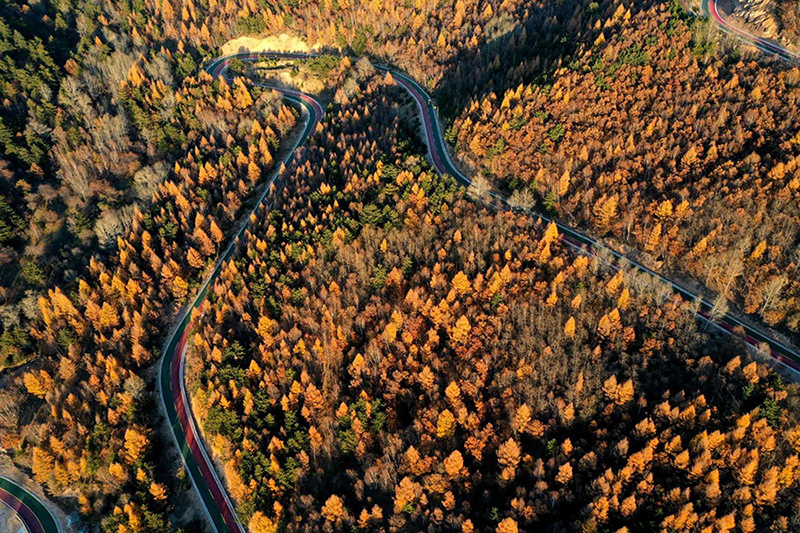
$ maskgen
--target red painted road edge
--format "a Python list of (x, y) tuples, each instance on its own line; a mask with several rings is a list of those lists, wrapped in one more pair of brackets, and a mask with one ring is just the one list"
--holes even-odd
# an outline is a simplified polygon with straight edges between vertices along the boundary
[[(185, 441), (184, 451), (188, 448), (211, 498), (212, 498), (227, 531), (244, 533), (244, 527), (240, 522), (233, 505), (222, 482), (216, 472), (213, 461), (207, 453), (193, 414), (185, 385), (184, 372), (186, 357), (186, 346), (189, 333), (195, 324), (189, 319), (171, 355), (169, 371), (169, 381), (172, 392), (172, 401)], [(313, 98), (303, 93), (269, 86), (262, 86), (275, 90), (292, 99), (301, 100), (313, 108), (315, 115), (311, 115), (305, 134), (309, 135), (314, 132), (324, 112), (320, 104)], [(220, 262), (195, 301), (190, 308), (190, 314), (196, 308), (198, 312), (202, 313), (206, 292), (218, 274), (222, 264), (232, 255), (236, 245), (232, 244), (223, 254)], [(210, 72), (215, 77), (223, 77), (230, 59), (219, 62)], [(284, 159), (284, 163), (288, 165), (296, 150), (305, 141), (298, 141), (288, 159)], [(243, 238), (247, 224), (234, 236), (234, 243)], [(256, 205), (260, 206), (267, 192), (265, 191)], [(213, 518), (211, 523), (215, 529), (220, 529)], [(213, 511), (203, 503), (210, 516)]]
[(208, 463), (201, 448), (203, 444), (190, 417), (192, 417), (182, 378), (182, 369), (186, 352), (185, 348), (189, 332), (194, 324), (190, 323), (184, 332), (177, 346), (170, 370), (172, 389), (175, 393), (174, 403), (180, 422), (185, 434), (187, 443), (207, 484), (208, 488), (217, 504), (230, 531), (241, 531), (236, 515), (229, 502), (213, 471), (213, 466)]
[(733, 34), (743, 41), (748, 42), (760, 49), (763, 52), (767, 54), (776, 54), (782, 58), (796, 63), (799, 60), (795, 54), (777, 44), (758, 36), (752, 34), (731, 24), (723, 17), (718, 5), (717, 0), (703, 0), (703, 9), (708, 12), (712, 19), (727, 32)]
[(0, 501), (7, 505), (19, 516), (23, 523), (30, 533), (45, 533), (45, 530), (35, 513), (26, 505), (11, 494), (0, 488)]
[(428, 108), (425, 104), (426, 98), (416, 90), (412, 83), (409, 83), (398, 76), (393, 79), (406, 90), (412, 94), (420, 109), (423, 116), (423, 121), (425, 128), (429, 150), (434, 166), (440, 174), (449, 174), (439, 157), (438, 152), (435, 148), (436, 144), (432, 127), (432, 120), (430, 116)]

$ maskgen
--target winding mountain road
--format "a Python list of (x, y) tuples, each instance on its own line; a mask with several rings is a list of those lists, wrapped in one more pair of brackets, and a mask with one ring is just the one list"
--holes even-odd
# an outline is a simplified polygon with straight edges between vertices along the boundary
[[(166, 345), (159, 372), (160, 396), (171, 427), (175, 443), (179, 449), (193, 485), (216, 532), (245, 532), (244, 528), (204, 446), (191, 409), (184, 376), (187, 337), (192, 325), (192, 312), (203, 307), (209, 288), (219, 276), (223, 263), (230, 258), (249, 225), (251, 217), (247, 215), (210, 272), (192, 303), (182, 313)], [(555, 223), (565, 242), (584, 253), (594, 254), (603, 249), (613, 257), (612, 267), (646, 273), (658, 279), (686, 300), (700, 302), (696, 315), (726, 333), (740, 338), (746, 343), (760, 350), (767, 347), (770, 355), (796, 375), (800, 375), (800, 353), (757, 328), (746, 324), (730, 313), (713, 319), (713, 303), (662, 275), (608, 247), (588, 235), (539, 213), (527, 211), (545, 221)], [(386, 66), (376, 65), (379, 70), (390, 72), (395, 81), (411, 95), (418, 107), (431, 162), (439, 174), (449, 174), (467, 187), (472, 183), (453, 162), (445, 143), (436, 109), (428, 92), (413, 79)], [(34, 495), (9, 479), (0, 477), (0, 505), (6, 505), (17, 514), (30, 533), (61, 533), (60, 525), (48, 508)], [(717, 0), (701, 0), (701, 10), (725, 32), (755, 47), (765, 53), (796, 64), (800, 63), (800, 57), (776, 43), (753, 34), (728, 22), (719, 7)], [(320, 103), (310, 96), (299, 92), (263, 85), (283, 93), (283, 98), (302, 108), (305, 125), (294, 145), (281, 162), (288, 167), (299, 148), (315, 130), (324, 113)], [(261, 58), (306, 59), (314, 56), (302, 53), (263, 52), (238, 54), (217, 59), (204, 69), (213, 76), (224, 76), (230, 61), (235, 57), (244, 61), (254, 61)], [(264, 202), (272, 184), (279, 176), (281, 165), (277, 165), (250, 214), (255, 214)], [(512, 210), (508, 199), (494, 192), (489, 192), (493, 200)]]
[[(236, 244), (244, 235), (249, 225), (251, 216), (257, 213), (269, 193), (271, 186), (279, 176), (282, 164), (276, 164), (272, 174), (250, 213), (246, 216), (225, 250), (218, 259), (192, 303), (182, 313), (177, 326), (170, 336), (161, 362), (159, 378), (160, 396), (171, 427), (175, 442), (180, 451), (191, 480), (214, 527), (219, 532), (244, 532), (245, 528), (240, 523), (233, 504), (216, 472), (213, 462), (206, 451), (191, 408), (184, 377), (186, 346), (188, 334), (192, 327), (192, 311), (201, 308), (206, 299), (209, 288), (219, 276), (223, 265), (233, 254)], [(270, 87), (282, 93), (283, 98), (299, 106), (303, 112), (305, 123), (303, 130), (292, 148), (280, 162), (287, 167), (295, 156), (297, 150), (315, 130), (323, 114), (321, 104), (311, 97), (299, 92)], [(205, 70), (214, 76), (223, 76), (231, 58), (223, 58), (212, 63)]]
[(755, 47), (767, 55), (777, 55), (782, 59), (794, 63), (800, 63), (800, 57), (786, 49), (778, 44), (766, 39), (752, 34), (747, 31), (732, 24), (724, 17), (717, 0), (702, 0), (701, 5), (701, 10), (703, 15), (708, 16), (725, 32)]
[(9, 479), (0, 476), (0, 504), (5, 505), (17, 514), (29, 533), (60, 533), (60, 527), (57, 521), (45, 504), (33, 494)]
[[(170, 336), (160, 367), (160, 384), (161, 396), (175, 439), (195, 488), (215, 529), (219, 532), (244, 532), (244, 528), (204, 446), (192, 412), (185, 384), (184, 374), (187, 337), (192, 325), (191, 319), (193, 309), (201, 309), (211, 285), (218, 277), (224, 262), (230, 257), (249, 224), (249, 215), (235, 234), (226, 250), (217, 261), (192, 303), (182, 314), (178, 324)], [(744, 323), (731, 314), (713, 318), (713, 304), (695, 293), (643, 265), (604, 245), (592, 237), (537, 212), (527, 209), (528, 213), (539, 217), (546, 222), (554, 222), (566, 243), (584, 253), (594, 254), (603, 249), (614, 258), (611, 267), (647, 273), (669, 286), (685, 300), (699, 302), (697, 316), (718, 327), (721, 331), (741, 338), (748, 344), (758, 349), (769, 345), (769, 354), (789, 369), (800, 374), (800, 355), (793, 349), (759, 330)], [(394, 80), (410, 94), (418, 106), (431, 162), (438, 173), (451, 175), (465, 186), (471, 185), (471, 180), (458, 169), (451, 158), (442, 133), (441, 123), (431, 97), (423, 87), (411, 78), (386, 66), (376, 65), (379, 70), (390, 73)], [(288, 166), (298, 147), (304, 143), (315, 129), (323, 114), (322, 106), (313, 98), (303, 93), (262, 85), (280, 91), (284, 98), (300, 106), (305, 116), (305, 129), (283, 161)], [(308, 59), (314, 55), (299, 53), (262, 52), (237, 54), (215, 60), (204, 69), (213, 76), (224, 76), (231, 60), (235, 57), (243, 61), (255, 61), (262, 58), (285, 59)], [(251, 213), (254, 214), (264, 201), (272, 183), (279, 177), (276, 169)], [(489, 192), (492, 198), (506, 208), (521, 211), (509, 205), (508, 199), (494, 192)], [(765, 42), (762, 49), (770, 53), (784, 55), (774, 49), (775, 45)], [(709, 4), (716, 10), (715, 0), (703, 0), (705, 6)]]
[[(609, 265), (617, 269), (623, 268), (627, 270), (644, 272), (668, 285), (685, 300), (699, 303), (697, 314), (702, 319), (713, 324), (726, 333), (740, 338), (754, 348), (761, 349), (761, 345), (769, 345), (770, 355), (797, 376), (800, 376), (800, 354), (793, 348), (745, 323), (730, 313), (712, 319), (714, 304), (696, 293), (669, 279), (659, 273), (603, 244), (590, 236), (533, 210), (527, 210), (530, 214), (541, 217), (545, 222), (554, 222), (565, 240), (569, 245), (590, 253), (594, 253), (602, 248), (614, 258), (614, 264)], [(453, 163), (444, 140), (436, 109), (429, 95), (417, 82), (401, 73), (391, 71), (392, 77), (412, 95), (420, 110), (427, 142), (433, 164), (438, 172), (452, 175), (460, 182), (468, 186), (472, 183)], [(495, 200), (510, 208), (508, 199), (496, 193), (489, 193)]]

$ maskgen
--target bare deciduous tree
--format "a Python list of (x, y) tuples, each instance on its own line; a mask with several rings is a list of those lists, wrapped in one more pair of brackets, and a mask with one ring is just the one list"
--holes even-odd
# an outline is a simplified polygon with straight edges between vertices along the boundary
[(158, 185), (168, 176), (168, 168), (166, 164), (161, 161), (153, 165), (145, 167), (139, 170), (134, 176), (134, 191), (137, 197), (143, 201), (149, 201), (158, 189)]
[(2, 391), (0, 394), (0, 427), (11, 429), (16, 428), (18, 423), (19, 405), (19, 395), (8, 391)]
[(709, 320), (715, 322), (727, 315), (730, 309), (729, 303), (727, 298), (722, 294), (718, 294), (714, 300), (712, 308), (709, 313)]
[(95, 225), (95, 232), (102, 247), (108, 247), (114, 244), (116, 237), (125, 233), (130, 229), (136, 207), (133, 205), (129, 205), (117, 210), (108, 210), (103, 213), (97, 221)]
[(761, 296), (763, 299), (763, 303), (760, 312), (763, 313), (773, 308), (783, 289), (787, 284), (789, 280), (785, 275), (777, 275), (770, 278), (760, 289)]
[(366, 57), (362, 57), (358, 59), (355, 65), (356, 70), (358, 74), (358, 79), (363, 79), (369, 77), (376, 71), (370, 60)]
[(488, 199), (491, 189), (491, 185), (487, 179), (482, 175), (479, 174), (473, 177), (468, 189), (469, 194), (478, 199), (484, 201)]
[(89, 168), (86, 167), (91, 164), (87, 148), (83, 146), (77, 150), (70, 152), (67, 151), (66, 146), (57, 145), (54, 150), (55, 156), (60, 166), (58, 174), (62, 181), (66, 183), (72, 190), (77, 195), (85, 202), (89, 195), (92, 178)]
[(527, 187), (522, 189), (519, 189), (513, 192), (508, 202), (512, 208), (527, 211), (531, 209), (535, 206), (535, 198), (532, 192)]

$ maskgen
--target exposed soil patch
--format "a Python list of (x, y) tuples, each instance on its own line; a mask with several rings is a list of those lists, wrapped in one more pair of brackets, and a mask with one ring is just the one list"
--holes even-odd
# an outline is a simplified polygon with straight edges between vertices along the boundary
[(4, 504), (0, 502), (0, 531), (12, 533), (26, 533), (26, 529), (17, 515), (8, 507)]
[(319, 47), (319, 45), (309, 45), (302, 39), (286, 34), (282, 34), (275, 36), (269, 36), (261, 38), (249, 37), (240, 37), (226, 43), (221, 47), (222, 55), (230, 55), (235, 53), (269, 51), (300, 52), (309, 52)]

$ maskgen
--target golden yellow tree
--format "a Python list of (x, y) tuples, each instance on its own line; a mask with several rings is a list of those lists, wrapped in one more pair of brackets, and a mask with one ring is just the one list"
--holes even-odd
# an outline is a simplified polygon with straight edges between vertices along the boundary
[(425, 365), (419, 375), (420, 382), (426, 391), (430, 392), (433, 391), (435, 380), (435, 376), (429, 366)]
[(663, 222), (673, 215), (673, 203), (669, 200), (664, 200), (656, 209), (654, 214), (657, 219)]
[(660, 244), (661, 240), (662, 227), (661, 223), (657, 223), (651, 231), (646, 244), (645, 249), (647, 251), (653, 251)]
[(148, 438), (142, 431), (136, 428), (128, 428), (125, 433), (125, 455), (130, 465), (133, 464), (141, 458), (149, 444)]
[(571, 316), (566, 323), (564, 328), (564, 332), (568, 337), (573, 338), (575, 334), (576, 328), (576, 323), (575, 318)]
[(253, 100), (250, 94), (241, 77), (236, 77), (235, 84), (234, 95), (236, 106), (240, 109), (246, 109), (253, 104)]
[(496, 533), (518, 533), (518, 525), (516, 521), (511, 518), (506, 518), (499, 522), (496, 528)]
[(404, 477), (396, 488), (394, 503), (394, 510), (396, 514), (402, 512), (406, 505), (415, 501), (421, 491), (421, 486), (408, 477)]
[(336, 495), (332, 495), (327, 500), (323, 506), (321, 512), (325, 519), (330, 522), (336, 522), (344, 516), (345, 512), (343, 499)]
[(570, 183), (571, 179), (569, 171), (565, 170), (561, 177), (559, 179), (557, 185), (557, 191), (558, 197), (562, 197), (567, 193)]
[(451, 336), (454, 342), (459, 343), (464, 342), (467, 338), (471, 329), (469, 321), (465, 315), (462, 315), (457, 321), (455, 325), (452, 330)]
[(454, 435), (455, 429), (455, 416), (448, 410), (446, 409), (440, 413), (437, 420), (437, 437), (442, 438), (448, 438)]
[(454, 288), (458, 294), (463, 296), (468, 293), (471, 289), (471, 285), (469, 280), (463, 271), (459, 271), (453, 279), (452, 283)]
[(127, 473), (123, 465), (116, 462), (114, 462), (109, 465), (108, 470), (109, 474), (116, 479), (121, 482), (125, 482), (127, 479)]
[(277, 533), (278, 529), (278, 526), (276, 522), (269, 518), (260, 511), (256, 511), (252, 516), (248, 524), (249, 529), (251, 533)]
[(99, 318), (100, 326), (103, 329), (117, 326), (119, 318), (116, 309), (112, 305), (107, 302), (104, 302), (101, 309)]
[(512, 422), (512, 426), (514, 430), (520, 433), (525, 433), (528, 429), (531, 422), (532, 416), (531, 410), (527, 404), (524, 404), (518, 408)]
[(460, 401), (461, 395), (461, 391), (458, 385), (454, 380), (448, 386), (445, 391), (445, 395), (451, 405), (457, 405)]
[(199, 269), (204, 265), (204, 261), (202, 257), (196, 249), (192, 247), (190, 247), (187, 252), (187, 260), (189, 264), (192, 268)]
[(156, 501), (165, 501), (167, 498), (167, 493), (166, 489), (164, 485), (158, 483), (152, 482), (149, 490), (150, 493)]
[(501, 474), (501, 478), (505, 480), (510, 480), (516, 478), (516, 470), (521, 458), (521, 451), (517, 442), (513, 439), (509, 439), (499, 447), (497, 452), (499, 464), (503, 467)]
[(446, 473), (451, 477), (457, 477), (461, 472), (464, 466), (463, 457), (461, 453), (457, 450), (454, 450), (444, 461), (444, 465)]
[(26, 388), (30, 393), (40, 398), (44, 398), (48, 392), (53, 388), (53, 381), (49, 374), (44, 370), (39, 370), (39, 372), (26, 372), (23, 377), (23, 381)]
[(55, 461), (53, 456), (46, 450), (39, 447), (34, 447), (33, 452), (33, 461), (32, 468), (35, 478), (39, 483), (43, 483), (47, 482), (53, 472), (54, 465)]
[(573, 473), (573, 469), (570, 463), (565, 463), (559, 467), (559, 470), (556, 476), (556, 481), (562, 485), (568, 483), (572, 479)]
[(172, 291), (174, 296), (178, 299), (182, 299), (187, 295), (188, 291), (188, 283), (184, 279), (179, 276), (175, 276), (172, 281)]
[(602, 233), (605, 233), (610, 229), (612, 221), (617, 217), (617, 211), (618, 201), (616, 196), (609, 197), (603, 196), (598, 200), (593, 209), (595, 227)]
[(627, 517), (632, 515), (636, 511), (637, 505), (636, 498), (633, 494), (623, 500), (620, 506), (620, 512), (623, 516)]

